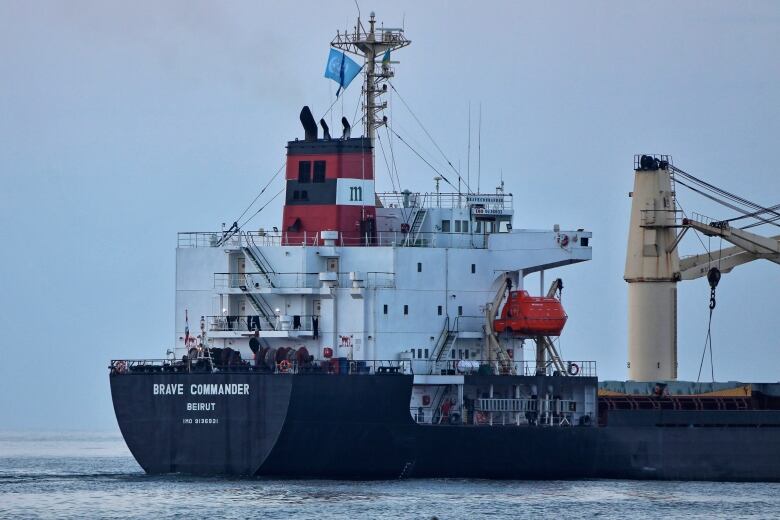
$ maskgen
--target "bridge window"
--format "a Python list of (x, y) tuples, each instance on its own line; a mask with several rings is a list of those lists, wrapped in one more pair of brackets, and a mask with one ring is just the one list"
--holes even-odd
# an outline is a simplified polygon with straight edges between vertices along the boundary
[(459, 233), (461, 232), (461, 221), (459, 220), (455, 220), (454, 223), (454, 232)]
[(422, 358), (422, 348), (418, 348), (417, 351), (417, 358), (420, 359)]
[(300, 196), (301, 199), (304, 200), (308, 200), (308, 195), (307, 190), (302, 190)]
[(388, 314), (388, 306), (389, 305), (385, 304), (383, 306), (383, 314), (386, 315)]
[(404, 305), (404, 315), (408, 315), (408, 305)]
[(450, 231), (450, 220), (442, 220), (441, 225), (441, 231), (445, 233), (449, 233)]
[(422, 272), (422, 263), (418, 262), (417, 265), (417, 272)]
[(443, 310), (441, 305), (439, 305), (437, 309), (437, 312), (440, 317), (442, 314), (442, 310)]
[(425, 355), (426, 360), (429, 356), (429, 349), (426, 348), (424, 351)]
[(471, 265), (471, 273), (474, 274), (475, 274), (476, 270), (476, 266), (473, 262)]
[(469, 231), (469, 221), (467, 220), (463, 220), (462, 223), (461, 231), (464, 233), (468, 233)]
[(303, 183), (309, 183), (311, 178), (311, 161), (300, 161), (299, 163), (298, 182)]
[(324, 183), (326, 175), (326, 161), (314, 161), (314, 176), (313, 181), (316, 183)]
[(294, 190), (293, 193), (293, 200), (299, 200), (300, 198), (300, 193), (298, 190)]
[(463, 315), (463, 308), (462, 306), (458, 306), (458, 315), (461, 316)]
[(476, 221), (475, 224), (475, 233), (482, 233), (482, 222), (480, 221)]

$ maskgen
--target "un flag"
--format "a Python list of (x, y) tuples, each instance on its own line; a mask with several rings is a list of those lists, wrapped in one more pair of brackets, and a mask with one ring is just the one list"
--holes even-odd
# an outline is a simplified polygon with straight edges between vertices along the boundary
[(324, 76), (337, 82), (340, 86), (339, 91), (343, 88), (346, 88), (362, 69), (360, 65), (350, 58), (346, 56), (344, 52), (335, 49), (331, 49), (325, 71)]

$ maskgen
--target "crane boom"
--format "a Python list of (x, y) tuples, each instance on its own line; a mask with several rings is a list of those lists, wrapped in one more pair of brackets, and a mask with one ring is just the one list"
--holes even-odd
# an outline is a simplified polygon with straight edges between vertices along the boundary
[(696, 230), (708, 236), (715, 236), (720, 237), (731, 243), (740, 250), (753, 254), (755, 259), (764, 258), (776, 263), (780, 264), (780, 236), (768, 237), (761, 236), (738, 228), (733, 228), (726, 222), (717, 222), (705, 223), (689, 218), (682, 220), (682, 225)]

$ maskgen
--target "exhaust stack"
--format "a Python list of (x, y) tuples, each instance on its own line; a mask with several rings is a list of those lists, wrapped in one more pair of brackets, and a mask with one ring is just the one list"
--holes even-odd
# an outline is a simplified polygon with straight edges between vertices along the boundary
[(301, 111), (299, 117), (305, 132), (305, 141), (316, 141), (318, 138), (318, 132), (317, 125), (313, 116), (308, 106), (304, 106)]

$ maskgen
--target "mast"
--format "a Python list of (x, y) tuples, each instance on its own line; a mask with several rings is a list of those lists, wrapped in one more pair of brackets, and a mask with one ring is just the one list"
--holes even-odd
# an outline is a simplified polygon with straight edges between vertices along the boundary
[(376, 27), (375, 12), (370, 12), (369, 29), (365, 29), (359, 17), (352, 33), (337, 31), (337, 36), (331, 41), (331, 46), (363, 58), (364, 62), (363, 72), (364, 76), (364, 83), (362, 89), (364, 100), (362, 105), (363, 113), (364, 135), (369, 138), (372, 146), (374, 145), (375, 130), (385, 124), (387, 120), (386, 116), (379, 118), (379, 113), (388, 106), (386, 101), (380, 101), (380, 96), (387, 92), (387, 81), (395, 75), (389, 64), (398, 62), (382, 61), (387, 50), (391, 52), (409, 45), (412, 42), (405, 37), (403, 28), (394, 28)]

